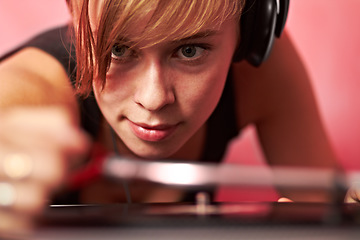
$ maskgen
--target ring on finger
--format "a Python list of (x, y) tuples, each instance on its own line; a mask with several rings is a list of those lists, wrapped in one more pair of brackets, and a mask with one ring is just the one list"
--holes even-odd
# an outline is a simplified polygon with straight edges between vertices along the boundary
[(34, 163), (32, 158), (29, 155), (18, 153), (14, 154), (9, 154), (4, 157), (2, 161), (3, 169), (4, 172), (7, 177), (14, 180), (20, 180), (25, 178), (29, 176), (32, 172)]
[(0, 182), (0, 207), (8, 207), (12, 206), (15, 202), (16, 198), (16, 193), (15, 188), (12, 184), (5, 182)]

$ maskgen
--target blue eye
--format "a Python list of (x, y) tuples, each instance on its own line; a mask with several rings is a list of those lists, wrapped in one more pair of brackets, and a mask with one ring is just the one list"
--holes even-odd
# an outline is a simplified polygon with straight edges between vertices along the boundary
[(128, 56), (130, 56), (128, 55), (132, 53), (129, 53), (129, 47), (128, 47), (124, 45), (116, 44), (112, 47), (111, 54), (112, 52), (112, 57), (115, 58), (123, 58)]
[(192, 46), (185, 46), (187, 47), (183, 47), (181, 50), (181, 51), (183, 55), (184, 56), (190, 58), (195, 56), (196, 54), (196, 49), (197, 51), (196, 47)]
[(187, 59), (195, 59), (201, 57), (205, 48), (194, 45), (187, 45), (180, 48), (177, 53), (180, 58)]

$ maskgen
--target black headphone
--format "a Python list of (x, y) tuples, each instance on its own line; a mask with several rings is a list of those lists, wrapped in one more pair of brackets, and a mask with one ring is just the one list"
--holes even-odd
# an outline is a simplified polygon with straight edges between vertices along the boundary
[(245, 60), (254, 66), (258, 66), (267, 59), (270, 54), (274, 41), (275, 37), (280, 37), (285, 25), (288, 13), (289, 5), (290, 0), (247, 0), (240, 20), (240, 44), (234, 56), (234, 62)]

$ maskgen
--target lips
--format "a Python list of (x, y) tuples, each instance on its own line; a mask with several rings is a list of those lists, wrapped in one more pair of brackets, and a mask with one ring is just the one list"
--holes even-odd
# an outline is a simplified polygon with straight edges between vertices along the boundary
[(172, 135), (172, 134), (176, 129), (178, 125), (178, 124), (174, 125), (170, 125), (164, 124), (152, 126), (142, 123), (136, 123), (129, 120), (128, 121), (130, 128), (135, 135), (139, 138), (145, 141), (156, 142), (164, 140)]

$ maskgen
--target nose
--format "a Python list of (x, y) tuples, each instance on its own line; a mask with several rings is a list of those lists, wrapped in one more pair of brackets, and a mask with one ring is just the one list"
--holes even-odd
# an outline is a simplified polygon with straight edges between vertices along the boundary
[(140, 79), (137, 83), (136, 91), (134, 95), (134, 100), (137, 104), (150, 111), (157, 111), (161, 109), (166, 106), (175, 102), (175, 95), (173, 87), (170, 81), (166, 76), (168, 75), (164, 70), (160, 62), (152, 61), (150, 63), (145, 65), (143, 69), (140, 72), (139, 77)]

